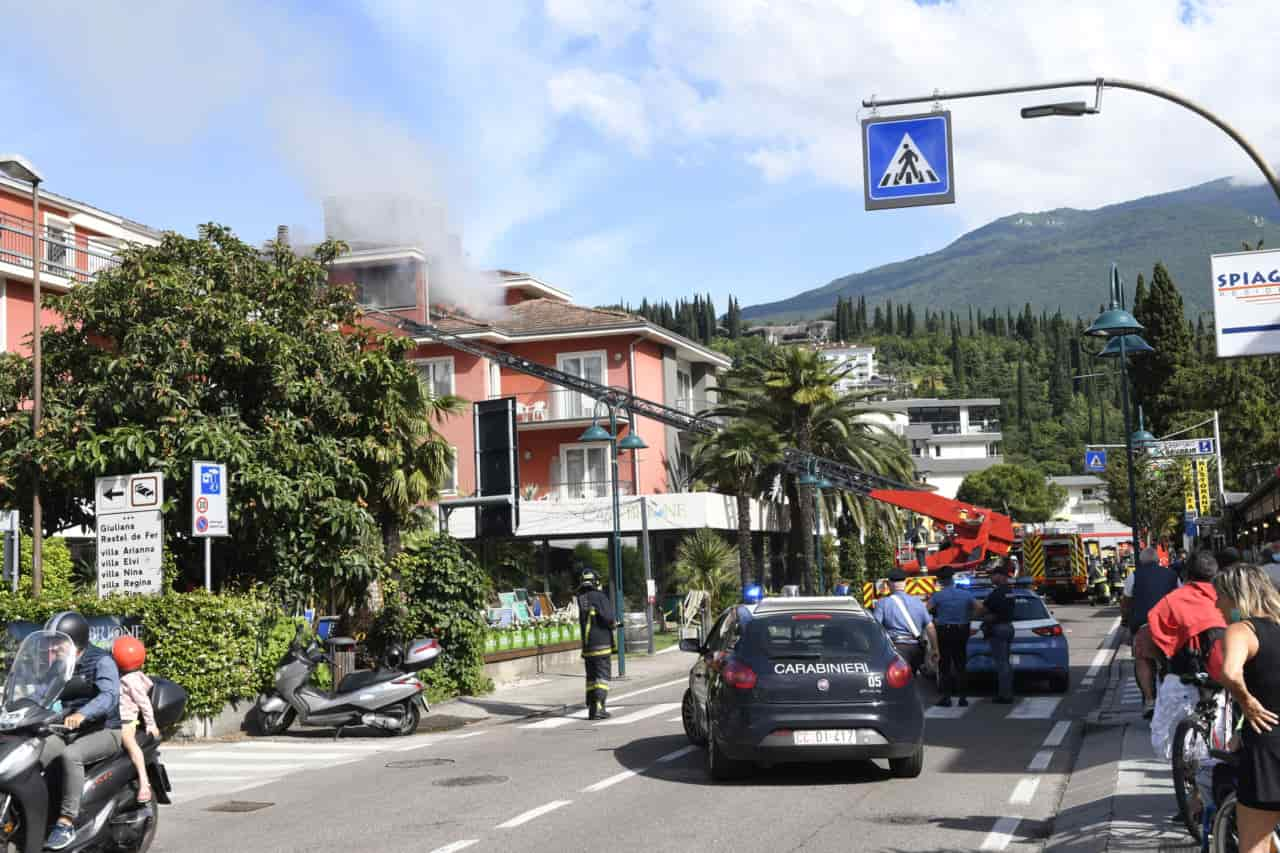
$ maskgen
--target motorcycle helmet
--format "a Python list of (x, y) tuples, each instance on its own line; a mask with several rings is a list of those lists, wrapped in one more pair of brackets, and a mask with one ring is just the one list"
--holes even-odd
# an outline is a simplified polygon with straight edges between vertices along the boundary
[(52, 615), (45, 624), (44, 630), (61, 632), (71, 638), (78, 651), (83, 652), (89, 644), (90, 629), (86, 619), (79, 613), (72, 611), (62, 611)]
[(404, 658), (403, 647), (399, 644), (392, 644), (387, 647), (384, 656), (384, 660), (385, 666), (389, 669), (398, 669), (403, 662)]
[(583, 568), (580, 574), (579, 589), (581, 590), (598, 589), (599, 585), (599, 578), (597, 573), (593, 569), (587, 568)]
[(146, 650), (144, 645), (140, 640), (128, 635), (122, 635), (115, 640), (112, 649), (112, 655), (119, 669), (122, 674), (132, 672), (141, 669), (146, 659)]

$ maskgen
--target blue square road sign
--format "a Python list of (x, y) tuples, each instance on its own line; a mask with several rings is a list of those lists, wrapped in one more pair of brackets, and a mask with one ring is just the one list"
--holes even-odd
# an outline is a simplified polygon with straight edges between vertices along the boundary
[(873, 210), (926, 205), (955, 203), (955, 195), (950, 111), (914, 115), (866, 118), (862, 121), (865, 209)]
[(200, 474), (200, 493), (206, 495), (216, 495), (221, 493), (220, 470), (219, 466), (203, 466), (202, 464)]
[(1105, 450), (1086, 450), (1084, 462), (1084, 471), (1091, 473), (1100, 473), (1106, 471), (1107, 461), (1107, 454)]

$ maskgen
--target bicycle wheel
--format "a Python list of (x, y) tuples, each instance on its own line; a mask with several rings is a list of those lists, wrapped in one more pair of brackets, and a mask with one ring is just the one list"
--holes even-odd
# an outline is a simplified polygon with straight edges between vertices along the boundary
[(1211, 853), (1238, 853), (1238, 838), (1236, 826), (1236, 802), (1235, 793), (1225, 798), (1216, 813), (1212, 826), (1210, 848)]
[(1192, 716), (1179, 721), (1174, 733), (1171, 760), (1174, 787), (1180, 816), (1189, 834), (1197, 841), (1202, 841), (1203, 802), (1197, 782), (1197, 776), (1200, 766), (1201, 756), (1207, 752), (1208, 743), (1196, 717)]

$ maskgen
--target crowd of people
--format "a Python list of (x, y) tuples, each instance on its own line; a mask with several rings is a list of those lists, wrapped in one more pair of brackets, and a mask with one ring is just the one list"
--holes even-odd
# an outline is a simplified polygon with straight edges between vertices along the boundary
[(1270, 853), (1272, 832), (1280, 822), (1280, 668), (1280, 592), (1275, 581), (1280, 559), (1265, 567), (1242, 561), (1239, 551), (1200, 552), (1168, 566), (1161, 565), (1153, 548), (1140, 552), (1137, 566), (1127, 582), (1122, 603), (1122, 618), (1129, 631), (1135, 663), (1135, 675), (1143, 695), (1145, 718), (1152, 719), (1158, 697), (1156, 673), (1163, 670), (1175, 677), (1203, 672), (1227, 691), (1240, 712), (1240, 737), (1232, 743), (1238, 750), (1236, 786), (1238, 849), (1243, 853)]

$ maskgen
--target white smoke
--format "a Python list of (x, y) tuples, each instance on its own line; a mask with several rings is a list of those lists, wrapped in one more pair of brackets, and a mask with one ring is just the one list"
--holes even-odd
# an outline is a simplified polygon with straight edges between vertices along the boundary
[[(442, 159), (429, 143), (388, 115), (355, 105), (330, 78), (329, 67), (341, 60), (342, 47), (281, 10), (241, 0), (210, 4), (196, 0), (145, 0), (125, 6), (109, 3), (87, 4), (69, 15), (55, 5), (22, 3), (8, 8), (10, 29), (30, 39), (29, 73), (64, 76), (58, 107), (93, 114), (102, 133), (139, 146), (192, 146), (229, 114), (258, 114), (273, 138), (282, 164), (299, 177), (317, 207), (326, 207), (326, 234), (352, 242), (418, 247), (430, 258), (428, 278), (431, 302), (453, 303), (480, 317), (494, 313), (503, 301), (494, 275), (477, 270), (469, 261), (434, 164)], [(257, 129), (248, 124), (219, 131), (233, 139)], [(105, 207), (129, 208), (126, 200), (101, 200)], [(202, 220), (219, 220), (218, 210), (208, 210)], [(243, 235), (252, 242), (276, 234)], [(259, 198), (256, 204), (269, 207), (271, 198)], [(293, 229), (295, 246), (301, 242), (298, 229)]]

